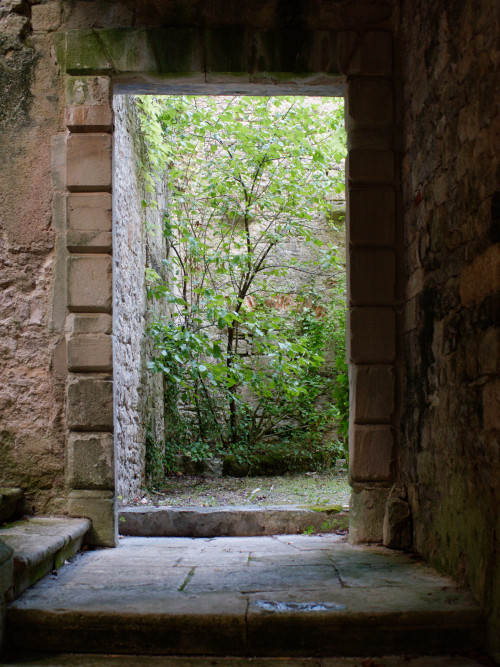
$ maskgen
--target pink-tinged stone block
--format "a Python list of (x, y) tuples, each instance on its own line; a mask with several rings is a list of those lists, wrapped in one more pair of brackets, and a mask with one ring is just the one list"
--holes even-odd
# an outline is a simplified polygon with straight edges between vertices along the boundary
[(112, 228), (112, 198), (110, 193), (72, 193), (68, 196), (67, 203), (67, 218), (68, 230), (81, 231), (111, 232)]
[(358, 424), (389, 423), (394, 409), (395, 399), (395, 380), (393, 366), (359, 366), (352, 366), (350, 375), (351, 385), (351, 402), (350, 409), (354, 423)]
[(379, 127), (390, 126), (393, 121), (393, 96), (391, 80), (386, 78), (350, 77), (348, 81), (346, 92), (346, 101), (345, 122), (347, 131), (354, 130), (360, 127)]
[(388, 363), (394, 361), (396, 354), (396, 321), (394, 309), (386, 307), (356, 307), (349, 310), (348, 349), (348, 359), (354, 363)]
[(348, 194), (348, 210), (347, 214), (348, 236), (351, 244), (356, 245), (383, 246), (391, 246), (395, 241), (396, 217), (395, 194), (393, 188), (350, 188)]
[(392, 455), (394, 443), (394, 438), (390, 425), (353, 425), (350, 430), (349, 442), (350, 458), (350, 474), (353, 482), (386, 482), (390, 480), (391, 476)]
[(68, 258), (68, 298), (67, 302), (69, 310), (79, 312), (111, 312), (112, 306), (112, 258), (106, 255), (73, 255)]
[(75, 133), (82, 132), (106, 132), (111, 130), (113, 121), (111, 108), (105, 104), (99, 105), (76, 105), (67, 107), (66, 112), (66, 125), (70, 131)]
[(101, 133), (91, 134), (71, 134), (67, 140), (67, 149), (66, 164), (67, 174), (66, 181), (68, 190), (76, 192), (103, 191), (110, 191), (112, 183), (112, 160), (111, 152), (112, 138), (110, 134)]
[(392, 184), (395, 178), (395, 156), (394, 151), (362, 149), (358, 149), (349, 151), (347, 177), (352, 184)]
[(373, 31), (360, 34), (361, 33), (354, 31), (339, 32), (338, 41), (338, 57), (340, 66), (343, 73), (348, 75), (359, 74), (366, 76), (392, 76), (392, 34), (387, 31)]
[(349, 279), (349, 300), (352, 305), (389, 305), (394, 302), (395, 294), (396, 266), (396, 258), (394, 250), (381, 249), (361, 248), (351, 247), (349, 254), (348, 269)]

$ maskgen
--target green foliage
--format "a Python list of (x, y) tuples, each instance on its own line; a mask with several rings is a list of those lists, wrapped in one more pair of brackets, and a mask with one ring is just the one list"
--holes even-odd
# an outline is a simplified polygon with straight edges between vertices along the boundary
[[(320, 446), (334, 421), (338, 421), (342, 438), (348, 414), (347, 372), (345, 362), (345, 316), (343, 260), (334, 244), (320, 239), (315, 219), (330, 216), (334, 198), (344, 192), (343, 171), (338, 165), (346, 154), (342, 106), (299, 98), (221, 98), (161, 97), (140, 99), (143, 129), (149, 148), (149, 173), (165, 172), (169, 196), (163, 231), (169, 249), (164, 261), (170, 278), (167, 285), (151, 267), (146, 274), (149, 298), (168, 302), (171, 317), (155, 317), (150, 330), (156, 352), (149, 368), (164, 374), (166, 382), (167, 466), (173, 466), (177, 452), (186, 453), (195, 461), (229, 450), (240, 460), (248, 460), (260, 447), (270, 448), (269, 441), (287, 442), (312, 452)], [(311, 249), (307, 259), (280, 255), (278, 249), (292, 238)], [(334, 276), (334, 287), (327, 292), (316, 287), (320, 276)], [(330, 448), (338, 452), (337, 441)]]

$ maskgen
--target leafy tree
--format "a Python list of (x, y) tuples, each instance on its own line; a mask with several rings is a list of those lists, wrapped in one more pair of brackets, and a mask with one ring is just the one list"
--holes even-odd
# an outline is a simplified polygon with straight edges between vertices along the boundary
[[(165, 374), (175, 404), (176, 444), (189, 444), (194, 457), (204, 458), (211, 451), (253, 446), (274, 434), (320, 434), (345, 405), (340, 400), (327, 402), (322, 410), (317, 409), (318, 398), (326, 393), (333, 397), (337, 376), (346, 385), (344, 331), (343, 262), (335, 245), (318, 235), (318, 219), (330, 217), (334, 198), (341, 198), (344, 187), (340, 164), (345, 155), (343, 109), (337, 102), (299, 98), (218, 98), (172, 97), (140, 99), (144, 131), (150, 147), (150, 168), (164, 171), (170, 199), (162, 230), (168, 242), (168, 284), (151, 268), (146, 271), (150, 297), (166, 299), (171, 305), (171, 318), (157, 318), (151, 328), (157, 354), (150, 367)], [(280, 249), (293, 238), (313, 250), (306, 258), (282, 255)], [(335, 341), (335, 363), (328, 374), (320, 373), (325, 360), (325, 347)], [(330, 275), (336, 276), (336, 288), (325, 293), (316, 284)], [(183, 419), (176, 411), (178, 403), (183, 409)]]

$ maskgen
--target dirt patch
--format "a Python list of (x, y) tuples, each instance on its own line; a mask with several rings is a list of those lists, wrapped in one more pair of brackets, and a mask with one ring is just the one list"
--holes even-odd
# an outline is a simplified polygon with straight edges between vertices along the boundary
[(201, 506), (206, 507), (228, 505), (305, 505), (322, 508), (334, 505), (348, 506), (350, 491), (347, 479), (347, 469), (326, 472), (290, 474), (274, 477), (257, 477), (235, 478), (231, 477), (211, 478), (184, 475), (167, 478), (158, 491), (147, 491), (128, 505), (145, 505), (178, 507)]

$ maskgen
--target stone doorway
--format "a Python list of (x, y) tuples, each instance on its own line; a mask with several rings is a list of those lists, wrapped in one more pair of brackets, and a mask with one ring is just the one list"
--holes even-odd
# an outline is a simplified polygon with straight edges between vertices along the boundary
[[(234, 61), (241, 45), (218, 42), (217, 31), (200, 33), (193, 42), (187, 42), (181, 29), (175, 38), (180, 40), (175, 58), (183, 54), (182, 62), (165, 53), (166, 62), (151, 61), (151, 47), (146, 30), (126, 30), (127, 49), (120, 31), (69, 31), (61, 41), (60, 57), (67, 74), (67, 97), (66, 184), (60, 195), (67, 212), (67, 338), (68, 360), (67, 404), (70, 513), (93, 519), (93, 543), (108, 546), (116, 544), (115, 473), (113, 459), (112, 296), (112, 127), (111, 92), (129, 93), (270, 94), (345, 94), (349, 154), (346, 179), (348, 247), (348, 353), (351, 387), (350, 477), (353, 488), (351, 541), (381, 541), (385, 502), (396, 475), (398, 394), (400, 367), (397, 350), (398, 310), (397, 276), (401, 270), (398, 254), (402, 240), (397, 218), (398, 191), (395, 144), (397, 110), (394, 92), (391, 34), (383, 31), (363, 33), (314, 33), (300, 47), (300, 75), (287, 73), (298, 70), (296, 56), (275, 41), (272, 53), (257, 30), (247, 46), (264, 50), (259, 66)], [(200, 49), (206, 54), (205, 63), (196, 58)], [(96, 471), (95, 460), (102, 462)]]

